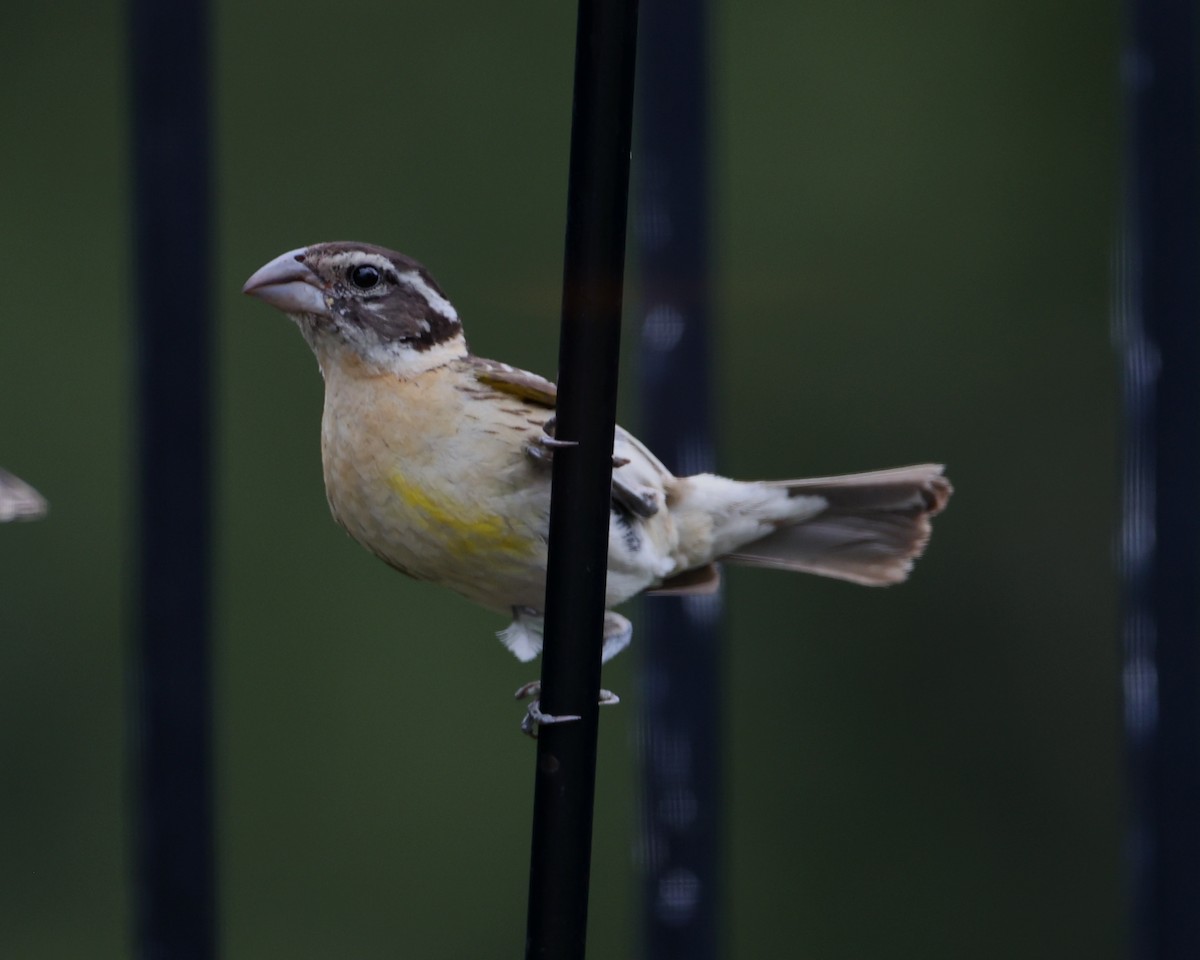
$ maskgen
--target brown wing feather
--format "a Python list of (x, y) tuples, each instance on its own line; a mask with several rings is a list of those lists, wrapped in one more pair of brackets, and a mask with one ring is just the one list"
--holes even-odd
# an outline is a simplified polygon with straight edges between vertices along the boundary
[(554, 383), (538, 375), (495, 361), (472, 357), (470, 360), (476, 380), (498, 391), (551, 409), (555, 409), (557, 389)]

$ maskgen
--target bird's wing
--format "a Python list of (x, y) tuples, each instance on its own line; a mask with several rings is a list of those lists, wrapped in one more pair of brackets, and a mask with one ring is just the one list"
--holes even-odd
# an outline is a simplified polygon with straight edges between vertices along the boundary
[[(471, 356), (469, 360), (475, 379), (497, 391), (552, 409), (556, 406), (557, 388), (554, 383), (539, 375), (497, 361)], [(665, 480), (672, 477), (670, 471), (633, 435), (617, 425), (614, 441), (614, 456), (619, 460), (633, 461), (640, 469), (648, 469), (653, 474)]]
[(470, 361), (476, 380), (498, 391), (553, 410), (556, 404), (557, 389), (555, 384), (543, 377), (500, 362), (471, 356)]
[[(613, 494), (616, 501), (643, 518), (656, 514), (661, 507), (665, 485), (673, 478), (669, 470), (633, 435), (617, 426), (614, 439)], [(493, 389), (527, 402), (554, 409), (557, 397), (556, 385), (542, 376), (497, 361), (471, 356), (468, 360), (476, 380)]]
[(15, 520), (31, 520), (45, 515), (47, 507), (45, 499), (28, 484), (4, 470), (0, 468), (0, 523)]
[(673, 478), (673, 474), (662, 463), (640, 440), (618, 425), (614, 440), (614, 455), (619, 458), (631, 460), (635, 462), (642, 461), (648, 469), (664, 483)]

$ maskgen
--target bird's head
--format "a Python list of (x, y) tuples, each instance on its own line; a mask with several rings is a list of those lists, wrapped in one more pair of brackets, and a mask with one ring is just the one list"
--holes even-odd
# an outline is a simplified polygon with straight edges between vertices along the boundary
[(336, 242), (317, 244), (283, 253), (259, 269), (246, 282), (242, 291), (280, 309), (297, 323), (325, 369), (329, 363), (347, 359), (347, 350), (356, 360), (409, 377), (467, 354), (467, 347), (457, 312), (422, 264), (402, 254), (366, 243)]

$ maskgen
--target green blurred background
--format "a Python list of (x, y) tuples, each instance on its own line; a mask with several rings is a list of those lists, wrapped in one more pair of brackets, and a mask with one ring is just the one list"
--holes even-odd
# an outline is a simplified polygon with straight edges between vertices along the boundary
[[(1080, 0), (856, 3), (743, 0), (714, 8), (715, 244), (720, 467), (732, 475), (783, 477), (944, 460), (959, 491), (910, 584), (884, 592), (748, 569), (729, 571), (725, 709), (728, 942), (732, 958), (1117, 958), (1125, 948), (1114, 534), (1119, 412), (1107, 306), (1119, 174), (1118, 5)], [(523, 948), (533, 757), (510, 692), (533, 675), (491, 639), (502, 623), (452, 595), (398, 577), (349, 541), (326, 515), (317, 446), (322, 384), (306, 345), (284, 318), (238, 293), (244, 277), (273, 255), (310, 241), (361, 238), (399, 248), (425, 261), (464, 315), (475, 352), (554, 374), (575, 11), (571, 3), (275, 3), (218, 3), (214, 20), (216, 153), (216, 661), (222, 940), (226, 958), (514, 958)], [(42, 489), (53, 505), (46, 522), (0, 528), (0, 956), (34, 960), (128, 957), (130, 817), (124, 740), (131, 612), (133, 366), (125, 10), (114, 3), (14, 6), (0, 45), (0, 259), (8, 266), (0, 297), (0, 462)], [(590, 955), (635, 957), (635, 645), (605, 672), (626, 702), (603, 716)], [(636, 428), (636, 310), (629, 310), (623, 421)]]

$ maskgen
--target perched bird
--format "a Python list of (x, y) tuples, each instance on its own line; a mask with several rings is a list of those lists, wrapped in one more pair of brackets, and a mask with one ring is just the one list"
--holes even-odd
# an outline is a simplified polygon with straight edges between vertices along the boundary
[[(522, 661), (532, 660), (541, 651), (549, 514), (556, 387), (541, 376), (470, 354), (457, 311), (422, 264), (402, 254), (364, 243), (336, 242), (292, 250), (267, 263), (247, 280), (243, 291), (285, 312), (298, 326), (317, 358), (325, 383), (322, 453), (326, 493), (334, 518), (361, 545), (401, 573), (451, 588), (469, 599), (513, 618), (498, 637)], [(927, 464), (841, 477), (747, 483), (709, 474), (675, 478), (635, 437), (617, 427), (614, 449), (606, 606), (610, 608), (642, 592), (693, 593), (716, 589), (716, 561), (808, 572), (870, 586), (904, 581), (929, 536), (929, 519), (943, 509), (952, 490), (940, 465)], [(630, 621), (610, 609), (604, 620), (604, 661), (630, 643)]]
[(33, 520), (44, 516), (47, 511), (46, 501), (35, 489), (14, 475), (0, 468), (0, 523), (16, 520)]

